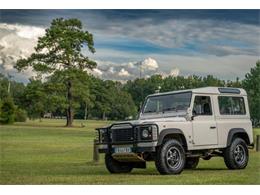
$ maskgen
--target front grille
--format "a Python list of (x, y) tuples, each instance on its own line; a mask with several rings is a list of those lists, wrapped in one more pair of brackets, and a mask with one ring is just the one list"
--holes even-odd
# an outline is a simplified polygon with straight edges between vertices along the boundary
[(129, 142), (134, 140), (134, 135), (132, 126), (131, 128), (127, 127), (129, 128), (114, 128), (110, 129), (112, 130), (112, 142)]

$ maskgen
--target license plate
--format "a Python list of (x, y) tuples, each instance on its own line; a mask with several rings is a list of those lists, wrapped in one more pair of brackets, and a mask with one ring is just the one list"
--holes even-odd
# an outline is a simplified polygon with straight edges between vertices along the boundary
[(130, 153), (131, 152), (131, 148), (129, 147), (118, 147), (114, 149), (115, 153)]

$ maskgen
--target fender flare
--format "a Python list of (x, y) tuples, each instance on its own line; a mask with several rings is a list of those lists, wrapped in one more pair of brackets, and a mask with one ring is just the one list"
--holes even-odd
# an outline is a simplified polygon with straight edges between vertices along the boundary
[[(231, 145), (232, 141), (233, 138), (235, 134), (240, 133), (246, 135), (246, 139), (247, 137), (248, 141), (247, 140), (245, 140), (246, 142), (250, 141), (249, 140), (249, 137), (246, 131), (244, 130), (246, 129), (240, 128), (234, 128), (230, 129), (228, 134), (227, 141), (227, 147)], [(248, 144), (250, 143), (248, 143), (246, 143)]]
[(182, 130), (175, 128), (170, 128), (166, 129), (163, 129), (161, 132), (160, 130), (158, 142), (157, 144), (158, 146), (162, 144), (163, 142), (164, 137), (168, 135), (175, 134), (180, 134), (184, 136), (184, 137), (187, 145), (187, 142), (183, 132), (182, 131)]

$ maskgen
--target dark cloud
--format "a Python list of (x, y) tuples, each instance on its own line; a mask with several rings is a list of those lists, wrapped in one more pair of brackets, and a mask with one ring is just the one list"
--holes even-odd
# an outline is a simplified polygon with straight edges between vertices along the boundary
[(144, 10), (140, 9), (136, 10), (129, 10), (125, 9), (121, 10), (88, 10), (86, 9), (82, 10), (77, 10), (0, 10), (1, 14), (1, 18), (2, 22), (13, 23), (18, 23), (34, 25), (48, 25), (50, 21), (54, 18), (61, 17), (75, 17), (84, 20), (88, 21), (91, 25), (95, 25), (94, 21), (107, 19), (105, 20), (110, 21), (122, 21), (124, 22), (138, 20), (144, 18), (148, 18), (152, 19), (156, 23), (160, 23), (164, 21), (171, 20), (185, 19), (214, 20), (229, 22), (233, 22), (245, 24), (259, 25), (260, 21), (259, 20), (260, 10), (194, 10), (173, 10), (175, 9), (167, 10)]
[[(149, 57), (155, 58), (159, 65), (157, 69), (146, 69), (147, 76), (157, 73), (173, 72), (174, 74), (180, 70), (184, 74), (207, 74), (207, 66), (211, 69), (216, 69), (215, 73), (226, 78), (241, 76), (250, 69), (254, 61), (258, 60), (260, 52), (260, 39), (259, 10), (0, 10), (0, 66), (1, 72), (12, 72), (16, 60), (22, 57), (26, 57), (31, 54), (36, 43), (37, 38), (41, 35), (45, 28), (49, 26), (53, 18), (61, 17), (68, 18), (79, 18), (83, 23), (85, 28), (94, 34), (95, 47), (97, 52), (93, 55), (86, 53), (93, 59), (102, 62), (93, 73), (103, 78), (108, 79), (123, 80), (135, 78), (140, 75), (140, 63)], [(29, 71), (22, 77), (27, 78), (33, 73)], [(177, 66), (178, 70), (174, 70)]]

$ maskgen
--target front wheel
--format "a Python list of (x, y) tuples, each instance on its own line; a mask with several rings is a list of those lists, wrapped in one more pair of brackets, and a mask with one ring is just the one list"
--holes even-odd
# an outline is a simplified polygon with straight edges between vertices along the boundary
[(235, 138), (232, 142), (231, 145), (224, 150), (224, 159), (226, 166), (230, 169), (244, 169), (247, 165), (249, 158), (248, 149), (246, 143), (243, 139), (239, 138)]
[(185, 151), (183, 147), (179, 141), (175, 140), (170, 140), (166, 142), (163, 145), (158, 148), (156, 156), (155, 163), (156, 167), (160, 174), (180, 174), (184, 168), (185, 164)]
[(105, 163), (107, 170), (111, 173), (128, 173), (132, 171), (133, 167), (130, 163), (124, 162), (120, 162), (114, 159), (111, 155), (112, 154), (106, 154), (105, 157)]

